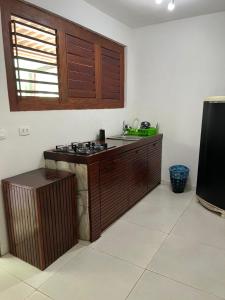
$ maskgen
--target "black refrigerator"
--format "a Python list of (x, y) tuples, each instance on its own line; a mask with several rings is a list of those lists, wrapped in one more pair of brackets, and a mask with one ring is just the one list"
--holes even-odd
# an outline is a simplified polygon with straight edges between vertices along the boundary
[(204, 102), (200, 149), (198, 172), (197, 189), (196, 193), (199, 200), (204, 206), (225, 216), (225, 96), (223, 97), (210, 97)]

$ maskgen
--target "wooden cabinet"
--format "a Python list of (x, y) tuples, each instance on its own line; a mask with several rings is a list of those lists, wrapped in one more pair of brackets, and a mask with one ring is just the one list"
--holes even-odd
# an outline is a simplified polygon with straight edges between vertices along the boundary
[(144, 196), (161, 182), (161, 140), (157, 140), (148, 145), (142, 146), (126, 152), (119, 156), (109, 160), (103, 160), (100, 165), (100, 177), (99, 181), (100, 191), (101, 226), (101, 230), (105, 229), (131, 207), (143, 198)]
[(77, 243), (76, 210), (76, 187), (74, 174), (62, 171), (58, 171), (46, 169), (39, 169), (10, 178), (2, 181), (3, 191), (8, 229), (9, 237), (10, 253), (31, 264), (43, 270)]
[(127, 153), (129, 165), (129, 171), (128, 176), (129, 180), (128, 182), (129, 186), (128, 189), (129, 207), (133, 206), (136, 202), (140, 200), (147, 192), (148, 182), (148, 166), (147, 157), (148, 147), (144, 146), (139, 148), (138, 148)]
[(44, 155), (46, 159), (58, 161), (67, 161), (68, 163), (83, 164), (87, 165), (88, 181), (89, 220), (90, 222), (90, 240), (95, 242), (100, 236), (102, 231), (105, 229), (140, 200), (161, 182), (161, 163), (162, 141), (162, 135), (160, 134), (153, 137), (146, 138), (136, 141), (106, 140), (107, 144), (110, 149), (90, 156), (73, 155), (64, 153), (57, 153), (53, 151), (46, 151)]
[(149, 144), (148, 149), (147, 155), (148, 169), (148, 191), (150, 191), (161, 182), (161, 166), (162, 146), (162, 140), (160, 139), (161, 140), (157, 140), (152, 143)]
[(122, 155), (118, 157), (111, 160), (102, 161), (100, 167), (100, 188), (101, 210), (101, 229), (103, 230), (111, 224), (114, 220), (118, 218), (127, 210), (128, 206), (128, 196), (127, 192), (128, 174), (128, 161), (126, 155)]

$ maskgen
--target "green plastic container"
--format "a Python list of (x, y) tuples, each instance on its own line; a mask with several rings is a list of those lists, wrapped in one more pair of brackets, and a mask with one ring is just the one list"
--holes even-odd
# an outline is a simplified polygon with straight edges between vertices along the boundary
[(144, 129), (132, 129), (134, 128), (127, 129), (127, 131), (126, 135), (141, 136), (153, 136), (157, 134), (158, 134), (158, 129), (154, 127), (150, 127), (152, 128)]

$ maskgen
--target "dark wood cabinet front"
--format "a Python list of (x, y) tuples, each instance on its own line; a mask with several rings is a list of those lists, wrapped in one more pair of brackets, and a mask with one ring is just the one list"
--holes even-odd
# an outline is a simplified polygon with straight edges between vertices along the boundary
[(129, 204), (130, 208), (132, 206), (138, 201), (147, 193), (148, 183), (148, 171), (147, 154), (148, 148), (145, 146), (136, 149), (132, 151), (128, 154), (129, 162)]
[(128, 197), (127, 193), (128, 173), (128, 161), (126, 155), (123, 155), (119, 157), (111, 160), (103, 161), (100, 166), (100, 188), (101, 210), (101, 229), (103, 230), (108, 227), (111, 223), (121, 216), (128, 208)]
[(109, 149), (93, 155), (88, 156), (70, 155), (62, 153), (57, 153), (53, 151), (45, 151), (45, 158), (58, 161), (66, 161), (71, 163), (86, 164), (88, 167), (88, 184), (89, 206), (90, 230), (90, 240), (95, 242), (100, 236), (102, 231), (105, 229), (145, 196), (149, 192), (161, 182), (161, 163), (162, 141), (162, 135), (160, 134), (153, 137), (145, 138), (138, 141), (123, 141), (106, 139)]
[(76, 208), (76, 187), (74, 174), (62, 171), (58, 171), (46, 169), (39, 169), (16, 176), (2, 181), (3, 190), (9, 238), (10, 253), (31, 264), (43, 270), (77, 243)]
[(139, 201), (150, 191), (160, 183), (161, 179), (161, 139), (155, 142), (146, 146), (139, 147), (133, 150), (128, 151), (121, 155), (110, 160), (103, 160), (100, 165), (100, 179), (99, 186), (100, 184), (101, 229), (102, 231), (117, 219), (125, 212)]
[(147, 158), (148, 164), (148, 191), (150, 191), (155, 187), (161, 182), (161, 166), (162, 146), (162, 140), (158, 140), (150, 144), (148, 148), (148, 160)]

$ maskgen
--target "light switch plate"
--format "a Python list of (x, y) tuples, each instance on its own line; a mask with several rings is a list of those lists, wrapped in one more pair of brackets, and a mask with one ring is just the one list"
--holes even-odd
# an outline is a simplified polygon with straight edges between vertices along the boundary
[(28, 126), (20, 126), (19, 129), (19, 135), (22, 136), (26, 136), (30, 135), (30, 127)]
[(1, 128), (0, 129), (0, 140), (5, 140), (7, 137), (7, 131), (5, 129)]

